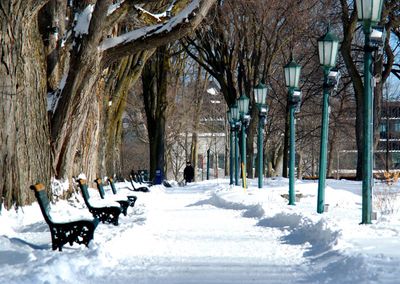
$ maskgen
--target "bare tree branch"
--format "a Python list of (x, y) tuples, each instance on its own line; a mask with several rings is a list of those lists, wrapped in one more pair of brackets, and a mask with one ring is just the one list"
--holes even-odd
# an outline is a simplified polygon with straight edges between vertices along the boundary
[[(148, 32), (133, 41), (123, 42), (111, 48), (105, 50), (102, 61), (102, 66), (105, 67), (114, 62), (129, 54), (133, 51), (137, 52), (142, 50), (149, 49), (164, 45), (170, 42), (181, 38), (194, 30), (200, 23), (207, 14), (210, 8), (215, 4), (216, 0), (201, 0), (198, 7), (191, 12), (188, 16), (187, 19), (182, 22), (180, 20), (180, 14), (172, 18), (164, 25), (157, 25), (146, 28)], [(171, 25), (167, 24), (171, 22)]]

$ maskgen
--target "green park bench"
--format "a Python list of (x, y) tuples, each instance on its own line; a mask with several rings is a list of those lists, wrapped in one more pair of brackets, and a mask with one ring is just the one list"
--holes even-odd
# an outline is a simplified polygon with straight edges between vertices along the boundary
[[(132, 195), (126, 195), (126, 199), (127, 198), (129, 202), (129, 206), (133, 207), (134, 206), (137, 199), (137, 197)], [(108, 178), (107, 180), (111, 187), (113, 194), (116, 195), (118, 194), (114, 183), (112, 178)]]
[(82, 179), (78, 179), (78, 184), (81, 190), (84, 201), (90, 212), (103, 223), (105, 222), (114, 224), (116, 227), (118, 224), (119, 216), (122, 210), (118, 203), (112, 202), (93, 204), (92, 203), (88, 190), (88, 186), (86, 180)]
[(153, 182), (149, 180), (149, 174), (147, 170), (138, 170), (137, 175), (138, 176), (137, 178), (139, 183), (144, 184), (147, 186), (152, 186), (153, 184)]
[(100, 178), (97, 178), (97, 179), (93, 181), (95, 182), (101, 198), (106, 200), (110, 200), (119, 203), (122, 210), (122, 212), (126, 217), (127, 213), (127, 209), (130, 205), (131, 204), (127, 198), (123, 198), (119, 196), (111, 196), (108, 198), (106, 198), (105, 191), (102, 181)]
[(149, 188), (147, 186), (143, 186), (137, 187), (135, 186), (134, 182), (138, 182), (137, 181), (134, 176), (130, 175), (130, 179), (129, 179), (133, 189), (133, 191), (136, 191), (149, 192)]
[(52, 220), (50, 213), (51, 209), (49, 200), (43, 184), (39, 183), (31, 186), (30, 187), (34, 192), (45, 220), (48, 225), (50, 229), (52, 242), (52, 249), (62, 251), (63, 246), (68, 243), (72, 246), (73, 243), (82, 244), (88, 246), (89, 242), (93, 239), (94, 231), (100, 221), (96, 218), (89, 220), (77, 220), (65, 222), (56, 222)]

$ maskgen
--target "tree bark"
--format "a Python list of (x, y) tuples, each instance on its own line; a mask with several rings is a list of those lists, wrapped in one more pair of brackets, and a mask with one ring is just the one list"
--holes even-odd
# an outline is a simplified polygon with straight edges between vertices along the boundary
[[(204, 95), (205, 90), (208, 84), (208, 80), (202, 80), (202, 76), (203, 71), (201, 65), (198, 65), (196, 77), (195, 91), (193, 105), (194, 109), (192, 129), (192, 142), (190, 152), (190, 157), (192, 164), (195, 169), (195, 173), (197, 174), (198, 157), (198, 133), (200, 124), (201, 112), (203, 107)], [(194, 181), (196, 181), (196, 174), (195, 174)]]
[(304, 169), (303, 160), (304, 153), (301, 149), (300, 151), (297, 147), (297, 154), (298, 158), (297, 165), (297, 179), (301, 180), (303, 176)]
[(111, 68), (107, 73), (105, 87), (101, 101), (99, 104), (101, 120), (100, 127), (100, 132), (98, 144), (98, 167), (97, 171), (100, 176), (107, 176), (120, 175), (122, 172), (121, 164), (122, 128), (122, 122), (123, 114), (127, 101), (127, 97), (130, 89), (139, 77), (143, 67), (143, 63), (153, 51), (146, 51), (127, 57)]
[[(181, 25), (168, 25), (172, 29), (150, 34), (147, 41), (139, 40), (125, 50), (111, 48), (106, 50), (99, 49), (101, 41), (106, 38), (112, 28), (128, 15), (138, 17), (137, 13), (129, 13), (135, 6), (131, 4), (164, 5), (169, 1), (124, 1), (115, 13), (108, 14), (108, 8), (113, 1), (109, 0), (88, 1), (94, 4), (94, 8), (87, 33), (76, 35), (76, 31), (68, 33), (67, 47), (63, 50), (53, 28), (57, 27), (59, 36), (64, 32), (65, 16), (69, 14), (72, 25), (74, 15), (70, 15), (65, 1), (55, 0), (28, 0), (24, 1), (12, 0), (2, 0), (0, 7), (0, 39), (2, 55), (0, 66), (1, 110), (0, 145), (0, 195), (4, 198), (0, 201), (7, 208), (26, 204), (33, 200), (28, 188), (29, 183), (42, 182), (48, 185), (53, 174), (58, 178), (68, 178), (80, 172), (84, 172), (90, 176), (97, 174), (97, 149), (100, 142), (99, 124), (102, 114), (103, 95), (99, 79), (105, 69), (111, 67), (102, 60), (111, 55), (109, 62), (118, 62), (127, 55), (150, 49), (181, 37), (192, 31), (200, 22), (216, 0), (203, 0)], [(51, 119), (47, 118), (46, 92), (61, 92), (60, 98)], [(178, 17), (181, 10), (189, 4), (185, 1), (174, 1), (174, 11)], [(114, 119), (111, 128), (116, 131), (109, 137), (118, 135), (120, 129), (120, 120)], [(87, 1), (78, 1), (74, 7), (77, 11), (87, 5)], [(61, 79), (63, 74), (67, 74), (65, 87)], [(50, 5), (40, 11), (49, 1)], [(43, 42), (48, 43), (45, 49)], [(119, 143), (117, 138), (113, 144)]]
[(247, 167), (246, 171), (248, 175), (248, 178), (254, 178), (253, 162), (255, 157), (254, 156), (254, 138), (256, 137), (258, 125), (258, 119), (256, 115), (254, 113), (254, 109), (251, 114), (250, 114), (252, 118), (250, 122), (249, 126), (247, 130), (247, 142), (246, 146), (247, 160)]
[(143, 98), (145, 108), (147, 123), (148, 134), (150, 143), (150, 178), (154, 180), (156, 170), (164, 171), (165, 161), (165, 130), (166, 116), (165, 116), (168, 104), (167, 99), (167, 93), (168, 73), (170, 65), (167, 47), (165, 46), (157, 49), (156, 53), (148, 61), (143, 70), (142, 76)]
[[(99, 104), (101, 99), (95, 97), (96, 92), (94, 88), (95, 84), (99, 79), (104, 69), (110, 67), (111, 63), (120, 61), (127, 55), (144, 50), (148, 50), (162, 43), (173, 40), (193, 30), (205, 15), (204, 13), (210, 9), (214, 1), (210, 0), (201, 1), (197, 14), (193, 13), (186, 23), (181, 24), (184, 31), (179, 31), (177, 25), (170, 30), (162, 33), (149, 33), (144, 42), (139, 39), (130, 42), (126, 44), (123, 43), (111, 48), (105, 48), (101, 46), (105, 31), (110, 28), (107, 24), (114, 15), (108, 16), (107, 10), (112, 0), (98, 0), (95, 5), (87, 34), (82, 34), (79, 38), (75, 38), (76, 42), (72, 51), (71, 62), (66, 84), (62, 91), (58, 107), (52, 119), (52, 135), (55, 159), (54, 164), (57, 177), (69, 177), (73, 175), (72, 171), (75, 154), (79, 146), (77, 142), (86, 130), (85, 125), (87, 122), (87, 109), (94, 107), (93, 102)], [(118, 124), (118, 118), (114, 121)]]
[(38, 182), (43, 182), (49, 189), (51, 173), (51, 157), (49, 145), (49, 129), (46, 108), (46, 74), (45, 57), (36, 19), (31, 13), (31, 1), (20, 1), (2, 0), (0, 7), (0, 48), (1, 52), (0, 73), (0, 119), (1, 123), (0, 132), (0, 209), (2, 204), (7, 210), (13, 206), (17, 207), (31, 203), (35, 198), (30, 192), (29, 185)]

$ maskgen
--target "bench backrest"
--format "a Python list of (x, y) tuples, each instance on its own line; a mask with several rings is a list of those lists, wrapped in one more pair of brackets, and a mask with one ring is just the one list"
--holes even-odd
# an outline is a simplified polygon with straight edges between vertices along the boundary
[(138, 174), (140, 177), (140, 181), (143, 182), (147, 182), (149, 181), (149, 177), (148, 170), (140, 170), (139, 169)]
[(112, 178), (108, 178), (108, 181), (111, 187), (113, 194), (117, 194), (117, 191), (114, 183)]
[(92, 207), (89, 202), (90, 196), (88, 191), (88, 187), (87, 183), (85, 179), (78, 179), (78, 183), (80, 188), (82, 192), (82, 195), (85, 203), (88, 208), (91, 209)]
[(99, 178), (98, 178), (95, 180), (94, 181), (96, 184), (100, 194), (101, 198), (104, 199), (105, 197), (105, 192), (102, 182), (103, 181)]
[(140, 182), (139, 179), (138, 174), (135, 172), (132, 173), (134, 174), (130, 174), (130, 176), (131, 182), (132, 180), (136, 182)]
[(49, 225), (53, 224), (50, 214), (50, 202), (48, 198), (47, 194), (45, 190), (45, 186), (40, 183), (33, 185), (30, 186), (30, 189), (34, 190), (35, 194), (45, 220)]
[(130, 177), (130, 182), (133, 188), (134, 191), (136, 188), (134, 184), (134, 182), (136, 182), (134, 179), (134, 177), (133, 179), (131, 174)]

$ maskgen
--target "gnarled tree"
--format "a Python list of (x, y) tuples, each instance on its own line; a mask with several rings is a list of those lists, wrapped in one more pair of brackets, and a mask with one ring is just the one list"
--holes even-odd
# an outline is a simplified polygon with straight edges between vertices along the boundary
[[(103, 76), (107, 76), (107, 71), (126, 57), (166, 44), (192, 32), (205, 16), (216, 0), (206, 0), (118, 1), (115, 5), (113, 0), (74, 1), (74, 6), (68, 6), (72, 1), (47, 0), (43, 1), (29, 0), (3, 0), (0, 5), (0, 21), (2, 28), (0, 32), (1, 51), (0, 76), (1, 99), (0, 154), (1, 165), (0, 174), (0, 194), (5, 206), (9, 209), (13, 204), (20, 205), (28, 203), (33, 199), (28, 193), (29, 184), (39, 181), (49, 184), (50, 178), (53, 174), (59, 178), (70, 178), (78, 169), (89, 174), (90, 180), (97, 173), (96, 156), (90, 154), (98, 152), (98, 143), (102, 143), (99, 124), (104, 106), (103, 98), (105, 85)], [(46, 99), (47, 91), (52, 91), (53, 102), (49, 119), (46, 112)], [(114, 120), (117, 120), (121, 112), (116, 110)], [(61, 40), (57, 39), (58, 35), (63, 35)], [(152, 14), (147, 11), (165, 14)]]

